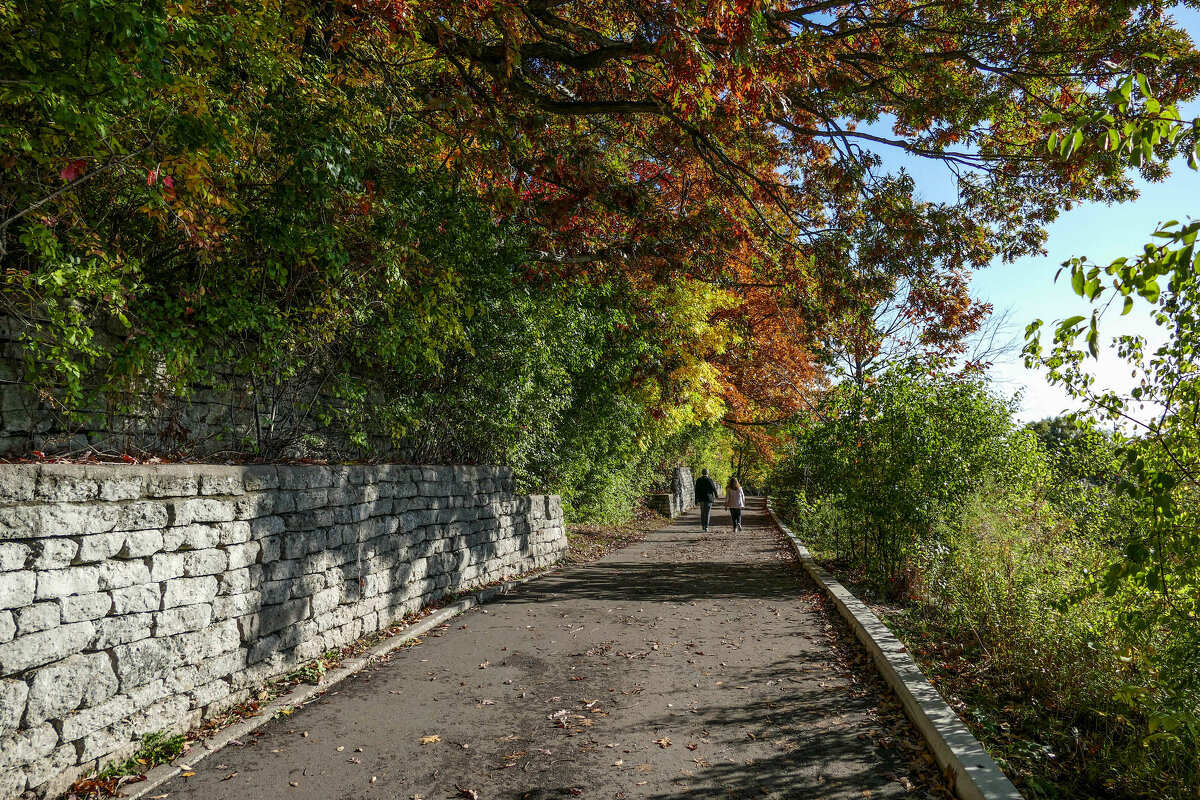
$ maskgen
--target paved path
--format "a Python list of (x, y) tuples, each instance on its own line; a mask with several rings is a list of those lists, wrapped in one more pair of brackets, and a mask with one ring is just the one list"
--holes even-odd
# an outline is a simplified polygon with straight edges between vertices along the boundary
[(502, 601), (469, 611), (413, 647), (335, 687), (322, 699), (261, 728), (253, 738), (202, 761), (191, 778), (178, 778), (155, 792), (155, 797), (220, 799), (273, 798), (335, 800), (346, 798), (533, 800), (579, 796), (591, 798), (883, 798), (911, 796), (896, 776), (905, 774), (895, 750), (876, 749), (871, 736), (881, 727), (875, 696), (836, 654), (837, 626), (761, 511), (749, 512), (744, 533), (731, 532), (726, 514), (715, 511), (712, 532), (701, 534), (696, 512), (599, 561), (536, 579)]

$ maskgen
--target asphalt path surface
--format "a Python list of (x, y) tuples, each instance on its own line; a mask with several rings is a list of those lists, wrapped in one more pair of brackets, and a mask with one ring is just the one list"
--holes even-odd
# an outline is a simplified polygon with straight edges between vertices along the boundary
[(908, 753), (877, 746), (886, 704), (862, 664), (847, 659), (844, 633), (761, 509), (748, 510), (744, 532), (733, 532), (723, 509), (715, 509), (713, 530), (702, 534), (697, 511), (602, 559), (537, 578), (497, 602), (471, 610), (382, 662), (331, 688), (318, 700), (260, 728), (253, 736), (198, 763), (193, 776), (176, 778), (153, 793), (159, 798), (328, 800), (346, 798), (533, 800), (579, 796), (591, 798), (880, 798), (925, 796), (904, 777)]

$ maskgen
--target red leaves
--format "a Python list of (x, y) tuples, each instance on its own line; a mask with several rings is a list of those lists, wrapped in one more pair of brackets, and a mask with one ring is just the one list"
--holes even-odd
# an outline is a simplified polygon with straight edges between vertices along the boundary
[(70, 162), (60, 170), (59, 175), (64, 181), (69, 183), (76, 180), (86, 173), (88, 165), (86, 160), (82, 159), (77, 159)]

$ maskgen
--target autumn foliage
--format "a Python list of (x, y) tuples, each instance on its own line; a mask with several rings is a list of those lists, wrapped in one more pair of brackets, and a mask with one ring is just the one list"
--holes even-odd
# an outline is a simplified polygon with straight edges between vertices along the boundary
[[(1130, 188), (1116, 159), (1061, 160), (1047, 157), (1045, 111), (1088, 103), (1118, 65), (1151, 51), (1164, 57), (1144, 65), (1166, 102), (1195, 93), (1200, 76), (1192, 46), (1153, 3), (885, 2), (641, 2), (637, 0), (172, 2), (0, 2), (0, 168), (0, 251), (4, 312), (34, 323), (31, 366), (24, 382), (70, 408), (96, 387), (181, 392), (216, 354), (278, 391), (318, 377), (352, 427), (382, 426), (411, 452), (432, 457), (511, 460), (542, 476), (567, 474), (544, 452), (593, 426), (626, 419), (637, 447), (720, 422), (770, 450), (775, 425), (804, 416), (831, 379), (868, 380), (901, 319), (908, 355), (924, 364), (952, 364), (988, 310), (968, 297), (969, 274), (998, 255), (1011, 258), (1038, 248), (1043, 225), (1075, 201), (1125, 199)], [(880, 155), (893, 152), (938, 161), (958, 176), (958, 203), (924, 202), (910, 177)], [(123, 327), (116, 346), (88, 335), (102, 319)], [(490, 358), (500, 365), (490, 385), (467, 375)], [(473, 408), (506, 402), (503, 425)], [(535, 442), (529, 415), (551, 420)]]

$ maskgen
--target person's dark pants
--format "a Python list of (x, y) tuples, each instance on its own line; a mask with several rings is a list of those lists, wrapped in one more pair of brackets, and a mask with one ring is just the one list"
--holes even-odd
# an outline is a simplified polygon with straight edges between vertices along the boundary
[(730, 508), (729, 510), (731, 515), (733, 527), (736, 529), (740, 526), (741, 522), (742, 509), (738, 508)]
[(702, 529), (707, 531), (709, 527), (711, 514), (712, 504), (711, 502), (702, 502), (700, 503), (701, 511), (701, 515)]

